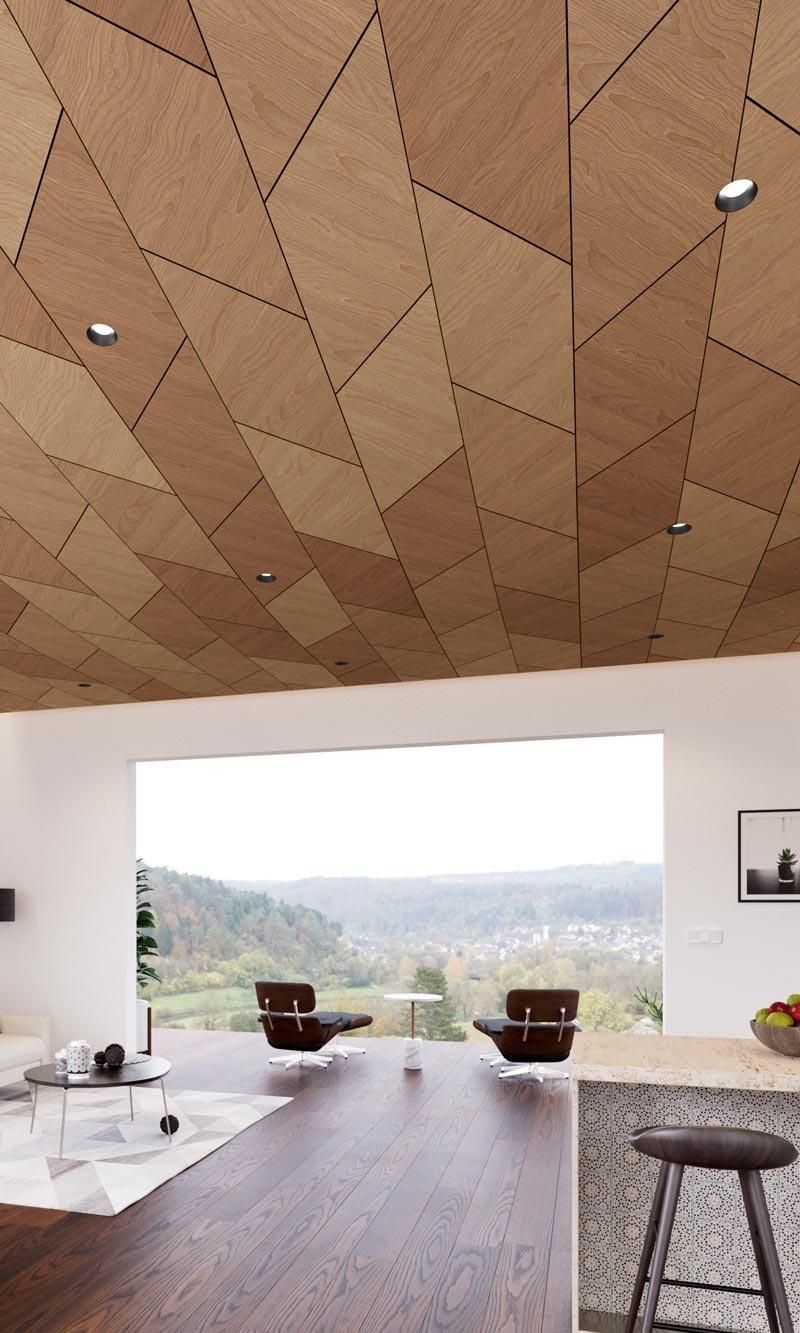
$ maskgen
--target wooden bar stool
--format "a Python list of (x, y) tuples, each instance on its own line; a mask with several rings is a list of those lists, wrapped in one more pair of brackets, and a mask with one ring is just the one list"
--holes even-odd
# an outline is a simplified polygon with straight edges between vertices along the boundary
[[(634, 1333), (641, 1299), (647, 1284), (648, 1290), (640, 1333), (652, 1333), (652, 1329), (682, 1329), (685, 1325), (656, 1322), (656, 1313), (684, 1168), (695, 1167), (738, 1172), (761, 1288), (751, 1294), (763, 1296), (770, 1333), (795, 1333), (764, 1193), (760, 1171), (791, 1165), (799, 1156), (793, 1144), (778, 1136), (740, 1128), (675, 1126), (643, 1129), (632, 1135), (630, 1141), (635, 1150), (662, 1162), (624, 1333)], [(739, 1291), (743, 1289), (671, 1280), (670, 1286), (698, 1286), (717, 1291)]]

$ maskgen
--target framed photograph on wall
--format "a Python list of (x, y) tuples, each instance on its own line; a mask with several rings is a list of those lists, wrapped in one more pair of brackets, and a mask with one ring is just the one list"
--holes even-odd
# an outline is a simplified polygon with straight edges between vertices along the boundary
[(800, 902), (800, 810), (738, 811), (739, 879), (739, 902)]

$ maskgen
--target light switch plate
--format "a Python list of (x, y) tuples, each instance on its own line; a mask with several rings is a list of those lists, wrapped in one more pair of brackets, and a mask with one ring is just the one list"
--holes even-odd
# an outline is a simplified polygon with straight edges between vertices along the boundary
[(689, 928), (686, 933), (687, 943), (691, 945), (720, 945), (723, 941), (723, 931), (719, 928)]

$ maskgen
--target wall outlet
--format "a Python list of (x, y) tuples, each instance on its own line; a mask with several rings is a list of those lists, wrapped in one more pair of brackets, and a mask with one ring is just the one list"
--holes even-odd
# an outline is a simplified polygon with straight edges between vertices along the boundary
[(722, 929), (716, 928), (689, 928), (686, 933), (686, 939), (688, 944), (693, 945), (720, 945), (723, 941), (723, 933)]

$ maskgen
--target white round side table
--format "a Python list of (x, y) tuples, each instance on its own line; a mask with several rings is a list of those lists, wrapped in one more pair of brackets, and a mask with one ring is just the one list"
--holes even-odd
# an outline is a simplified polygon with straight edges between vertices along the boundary
[(411, 1036), (404, 1039), (404, 1068), (409, 1069), (420, 1069), (422, 1065), (422, 1039), (416, 1037), (416, 1017), (415, 1006), (419, 1003), (437, 1003), (443, 1000), (443, 995), (431, 993), (406, 992), (385, 994), (384, 999), (403, 1002), (409, 1002), (411, 1006)]

